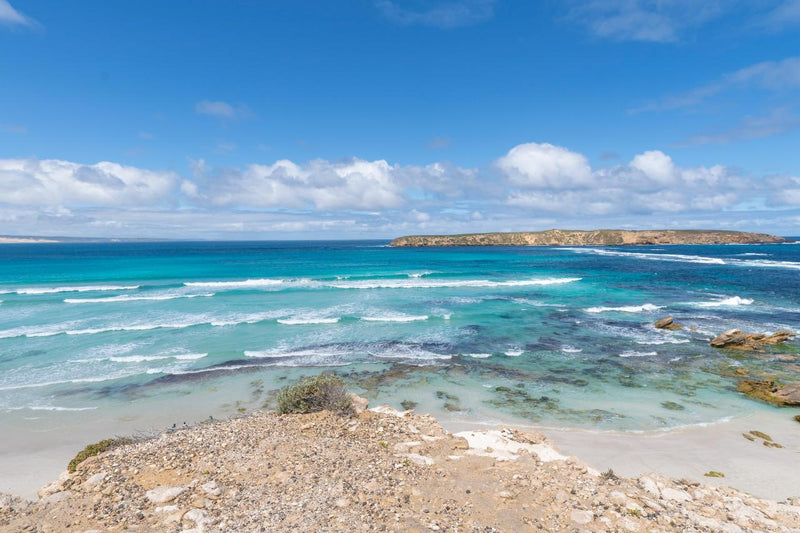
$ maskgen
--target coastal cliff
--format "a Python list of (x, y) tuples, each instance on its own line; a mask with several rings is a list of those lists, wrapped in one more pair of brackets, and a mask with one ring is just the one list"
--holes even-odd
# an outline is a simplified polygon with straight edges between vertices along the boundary
[(768, 234), (745, 232), (714, 230), (593, 230), (589, 231), (553, 229), (539, 232), (506, 232), (448, 235), (421, 235), (400, 237), (393, 240), (390, 246), (401, 247), (465, 246), (584, 246), (648, 245), (653, 244), (750, 244), (787, 242), (784, 238)]

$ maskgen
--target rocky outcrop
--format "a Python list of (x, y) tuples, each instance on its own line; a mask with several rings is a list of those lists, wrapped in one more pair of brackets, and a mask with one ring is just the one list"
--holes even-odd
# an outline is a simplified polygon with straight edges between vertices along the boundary
[(658, 320), (654, 323), (654, 327), (659, 329), (678, 330), (683, 328), (683, 325), (675, 322), (673, 317), (669, 316)]
[(717, 336), (711, 340), (710, 345), (715, 347), (724, 348), (729, 348), (741, 350), (758, 350), (767, 345), (774, 345), (782, 343), (796, 336), (794, 333), (782, 330), (769, 335), (762, 333), (747, 333), (737, 329), (731, 329)]
[(744, 379), (739, 381), (737, 389), (741, 392), (753, 398), (777, 405), (782, 406), (800, 406), (800, 382), (782, 386), (771, 380), (762, 380)]
[(393, 240), (390, 245), (398, 247), (451, 246), (529, 246), (533, 245), (552, 246), (566, 245), (571, 246), (607, 246), (630, 245), (671, 244), (728, 244), (732, 243), (745, 244), (787, 242), (784, 238), (768, 234), (713, 230), (644, 230), (640, 231), (622, 230), (593, 230), (589, 231), (552, 229), (547, 231), (535, 232), (485, 233), (453, 235), (424, 235), (400, 237)]
[(694, 481), (653, 475), (630, 479), (599, 472), (575, 458), (559, 454), (542, 434), (506, 428), (453, 435), (443, 430), (433, 418), (382, 406), (347, 419), (328, 412), (278, 416), (274, 411), (203, 424), (106, 451), (81, 462), (50, 498), (28, 503), (0, 495), (0, 531), (54, 532), (69, 531), (174, 531), (216, 533), (235, 531), (633, 531), (797, 531), (800, 526), (800, 499), (778, 502), (763, 500), (729, 488), (706, 486)]

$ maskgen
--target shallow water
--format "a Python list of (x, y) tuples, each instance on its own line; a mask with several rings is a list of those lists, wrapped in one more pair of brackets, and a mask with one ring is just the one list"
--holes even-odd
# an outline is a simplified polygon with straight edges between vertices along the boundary
[[(412, 405), (450, 421), (508, 421), (542, 425), (625, 431), (646, 431), (709, 423), (772, 409), (740, 396), (730, 375), (738, 365), (786, 379), (798, 379), (797, 341), (765, 357), (735, 356), (708, 347), (710, 337), (732, 327), (755, 331), (796, 330), (800, 319), (800, 245), (671, 246), (608, 248), (492, 248), (394, 249), (381, 242), (39, 244), (2, 246), (0, 256), (0, 423), (21, 435), (18, 445), (49, 439), (60, 424), (74, 432), (105, 427), (148, 430), (269, 405), (271, 391), (304, 374), (332, 371), (343, 375), (353, 389), (378, 402)], [(652, 321), (669, 314), (696, 330), (654, 330)]]

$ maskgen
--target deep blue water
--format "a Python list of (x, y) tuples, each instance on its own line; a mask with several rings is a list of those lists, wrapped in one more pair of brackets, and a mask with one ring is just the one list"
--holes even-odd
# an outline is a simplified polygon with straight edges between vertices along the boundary
[[(0, 246), (0, 424), (87, 412), (94, 418), (119, 410), (144, 413), (189, 401), (214, 414), (254, 408), (269, 402), (270, 391), (303, 374), (332, 371), (342, 374), (354, 390), (399, 407), (403, 399), (439, 416), (469, 420), (513, 419), (542, 424), (628, 430), (646, 430), (705, 423), (766, 408), (736, 393), (733, 372), (742, 365), (753, 372), (796, 380), (800, 372), (797, 341), (768, 354), (742, 357), (713, 349), (707, 343), (714, 335), (732, 327), (753, 331), (800, 330), (800, 245), (661, 246), (596, 248), (509, 247), (487, 248), (390, 248), (386, 242), (246, 242), (25, 244)], [(669, 314), (688, 327), (680, 331), (659, 331), (651, 322)]]

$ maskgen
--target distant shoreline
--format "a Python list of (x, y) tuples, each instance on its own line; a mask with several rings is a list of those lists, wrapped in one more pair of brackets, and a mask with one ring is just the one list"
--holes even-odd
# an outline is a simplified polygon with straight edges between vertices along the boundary
[(390, 242), (393, 247), (485, 246), (599, 246), (685, 244), (762, 244), (790, 242), (788, 238), (762, 233), (714, 230), (569, 230), (554, 229), (540, 232), (504, 232), (446, 235), (419, 235), (399, 237)]

